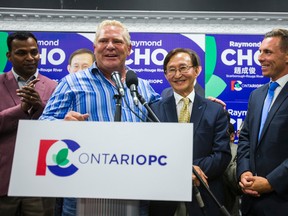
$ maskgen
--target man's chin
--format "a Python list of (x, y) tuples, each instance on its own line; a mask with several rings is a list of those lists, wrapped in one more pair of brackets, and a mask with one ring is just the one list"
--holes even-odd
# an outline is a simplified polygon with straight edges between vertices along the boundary
[(117, 62), (115, 61), (107, 61), (107, 63), (106, 61), (104, 65), (103, 63), (103, 67), (109, 69), (115, 69), (120, 68), (120, 64), (118, 60)]
[(36, 72), (37, 68), (31, 68), (33, 69), (30, 68), (25, 70), (26, 72), (26, 74), (34, 74)]
[(179, 94), (182, 95), (182, 92), (185, 92), (186, 89), (185, 88), (181, 88), (177, 87), (178, 88), (173, 88), (174, 91)]
[(262, 69), (262, 75), (265, 77), (269, 77), (269, 73), (270, 75), (269, 71), (265, 70), (264, 72)]

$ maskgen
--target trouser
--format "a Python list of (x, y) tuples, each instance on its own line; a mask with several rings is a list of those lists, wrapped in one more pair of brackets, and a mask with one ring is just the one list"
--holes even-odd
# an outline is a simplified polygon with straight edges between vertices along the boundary
[(0, 215), (11, 216), (53, 216), (54, 214), (55, 202), (55, 198), (51, 198), (31, 197), (15, 197), (1, 196), (0, 199)]
[(77, 209), (77, 199), (75, 198), (63, 198), (63, 205), (62, 212), (62, 216), (76, 216), (77, 214), (76, 207)]

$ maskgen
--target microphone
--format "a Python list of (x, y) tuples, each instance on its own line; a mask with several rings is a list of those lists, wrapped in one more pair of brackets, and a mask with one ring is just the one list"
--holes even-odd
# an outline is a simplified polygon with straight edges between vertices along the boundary
[[(134, 103), (137, 107), (138, 103), (139, 100), (141, 103), (146, 109), (150, 115), (153, 119), (154, 122), (160, 122), (160, 121), (152, 110), (149, 106), (147, 102), (145, 100), (143, 96), (139, 94), (137, 89), (138, 83), (138, 78), (135, 72), (131, 70), (128, 70), (126, 76), (126, 83), (127, 85), (130, 89), (131, 94), (133, 98)], [(135, 96), (137, 99), (137, 103), (136, 101)], [(137, 104), (137, 105), (135, 104), (136, 102)]]
[(152, 118), (154, 122), (160, 122), (160, 121), (156, 115), (153, 111), (149, 106), (145, 99), (144, 99), (142, 95), (139, 94), (137, 95), (139, 100), (141, 103), (146, 109), (151, 116), (151, 118)]
[(205, 206), (201, 195), (199, 190), (197, 186), (194, 185), (193, 187), (195, 194), (196, 199), (200, 208), (204, 208)]
[(126, 83), (127, 87), (129, 87), (131, 95), (133, 99), (133, 101), (136, 107), (137, 106), (138, 106), (139, 101), (137, 96), (138, 94), (138, 89), (137, 91), (138, 83), (138, 78), (135, 72), (131, 70), (128, 70), (126, 74)]
[(124, 89), (123, 83), (121, 81), (121, 76), (119, 72), (118, 71), (114, 71), (111, 75), (112, 80), (115, 82), (118, 92), (121, 97), (124, 97), (125, 94)]

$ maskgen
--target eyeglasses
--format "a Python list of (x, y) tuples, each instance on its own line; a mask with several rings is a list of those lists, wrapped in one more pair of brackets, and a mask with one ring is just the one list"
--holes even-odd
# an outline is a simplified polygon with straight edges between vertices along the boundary
[(170, 75), (175, 75), (178, 70), (180, 70), (178, 71), (182, 74), (188, 73), (190, 68), (194, 66), (190, 65), (192, 66), (185, 65), (183, 65), (178, 68), (170, 68), (166, 70), (166, 73)]

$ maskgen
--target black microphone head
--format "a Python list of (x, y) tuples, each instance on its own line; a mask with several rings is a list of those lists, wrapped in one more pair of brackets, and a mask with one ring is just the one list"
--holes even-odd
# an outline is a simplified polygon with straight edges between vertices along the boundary
[(131, 70), (128, 70), (126, 74), (126, 83), (127, 87), (131, 88), (129, 87), (133, 84), (137, 86), (138, 86), (138, 78), (135, 72)]

